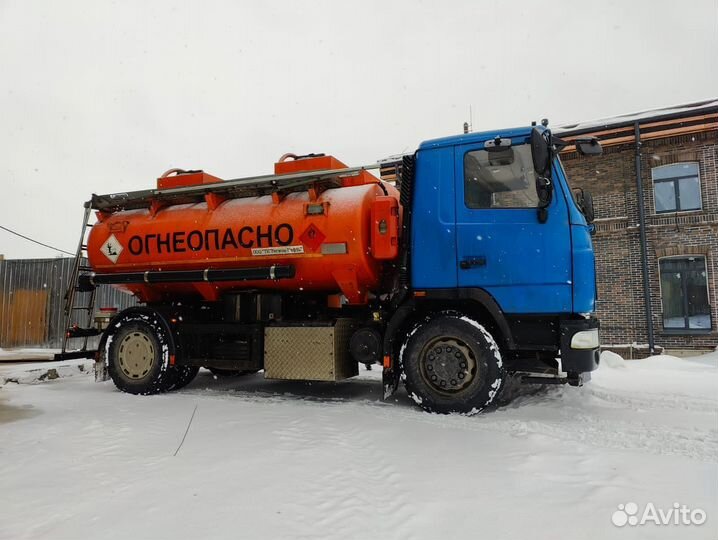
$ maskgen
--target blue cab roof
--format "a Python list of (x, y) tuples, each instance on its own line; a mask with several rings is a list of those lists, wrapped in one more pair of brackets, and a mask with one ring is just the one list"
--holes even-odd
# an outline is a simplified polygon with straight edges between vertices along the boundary
[(514, 128), (510, 128), (456, 135), (449, 136), (425, 141), (420, 144), (419, 149), (427, 149), (476, 143), (496, 138), (498, 136), (504, 138), (523, 138), (529, 136), (533, 127), (536, 127), (542, 131), (546, 128), (539, 126), (529, 126)]

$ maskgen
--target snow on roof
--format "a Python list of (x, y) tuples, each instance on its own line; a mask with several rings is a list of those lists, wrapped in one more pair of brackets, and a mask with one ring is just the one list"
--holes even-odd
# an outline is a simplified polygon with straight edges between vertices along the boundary
[(377, 161), (378, 164), (392, 164), (397, 162), (401, 162), (404, 156), (409, 156), (414, 154), (412, 153), (403, 153), (399, 154), (394, 154), (378, 160)]
[(566, 133), (584, 132), (623, 125), (631, 124), (637, 121), (641, 121), (657, 119), (665, 117), (675, 117), (696, 115), (702, 112), (712, 112), (713, 109), (718, 110), (718, 98), (711, 99), (685, 104), (672, 106), (663, 108), (653, 109), (584, 122), (562, 125), (554, 130), (557, 133), (568, 134)]

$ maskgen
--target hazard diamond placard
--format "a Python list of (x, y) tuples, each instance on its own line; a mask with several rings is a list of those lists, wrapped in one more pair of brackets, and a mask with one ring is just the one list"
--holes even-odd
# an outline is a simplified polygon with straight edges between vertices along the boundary
[(315, 224), (311, 223), (300, 236), (299, 239), (310, 251), (317, 251), (326, 237)]
[(120, 255), (124, 248), (116, 238), (114, 234), (113, 234), (104, 242), (100, 248), (102, 252), (113, 264), (116, 263)]

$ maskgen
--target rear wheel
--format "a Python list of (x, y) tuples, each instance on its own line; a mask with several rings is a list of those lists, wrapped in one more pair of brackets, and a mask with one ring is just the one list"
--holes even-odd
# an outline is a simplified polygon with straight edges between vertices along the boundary
[(456, 315), (442, 314), (419, 327), (408, 339), (401, 360), (407, 391), (417, 404), (429, 412), (475, 414), (493, 403), (506, 377), (499, 349), (491, 334), (478, 322)]
[(116, 386), (122, 391), (135, 394), (154, 394), (168, 390), (177, 384), (177, 375), (173, 368), (168, 367), (168, 338), (164, 330), (157, 320), (142, 315), (130, 315), (119, 323), (118, 329), (112, 336), (107, 358), (109, 374)]

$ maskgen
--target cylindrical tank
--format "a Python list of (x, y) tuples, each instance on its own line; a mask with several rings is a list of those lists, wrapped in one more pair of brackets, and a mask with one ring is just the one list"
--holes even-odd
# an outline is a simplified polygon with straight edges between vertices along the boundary
[(342, 292), (352, 304), (366, 303), (367, 292), (378, 291), (384, 259), (396, 257), (396, 250), (387, 250), (386, 245), (399, 243), (396, 237), (387, 241), (386, 212), (396, 216), (393, 235), (398, 236), (398, 192), (392, 186), (376, 182), (329, 189), (318, 194), (307, 191), (289, 193), (283, 196), (263, 196), (180, 204), (165, 207), (148, 205), (147, 209), (122, 211), (100, 216), (100, 221), (93, 226), (88, 239), (88, 258), (93, 271), (98, 275), (151, 273), (156, 276), (163, 272), (261, 268), (287, 266), (293, 267), (293, 277), (239, 281), (194, 280), (185, 282), (155, 283), (150, 280), (115, 285), (136, 295), (142, 301), (176, 300), (188, 297), (216, 300), (227, 290), (264, 289), (279, 291), (311, 291)]

